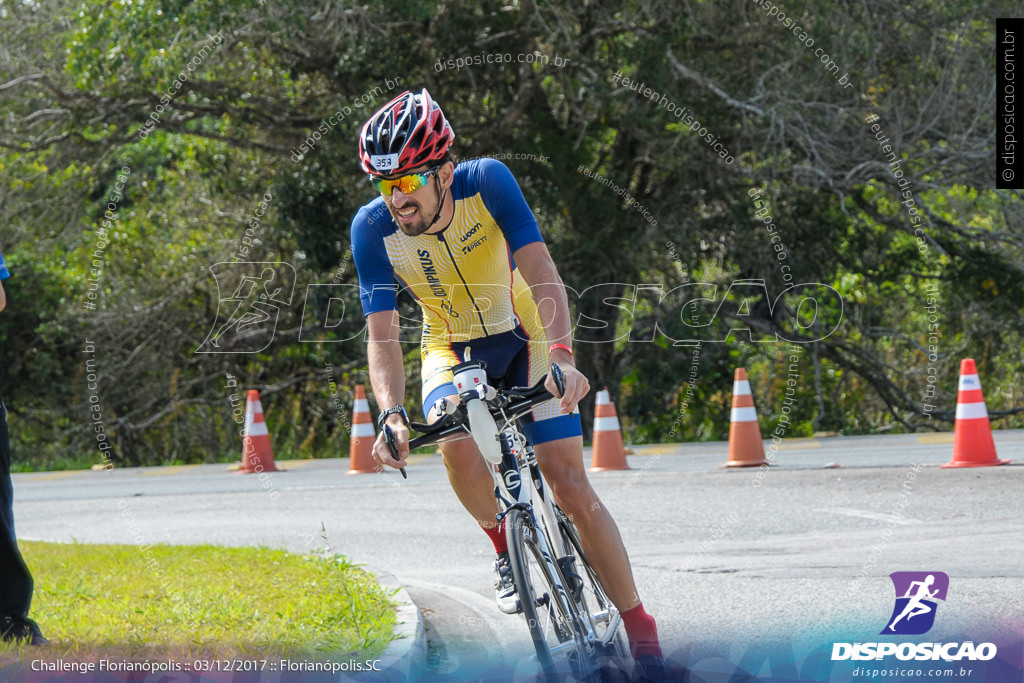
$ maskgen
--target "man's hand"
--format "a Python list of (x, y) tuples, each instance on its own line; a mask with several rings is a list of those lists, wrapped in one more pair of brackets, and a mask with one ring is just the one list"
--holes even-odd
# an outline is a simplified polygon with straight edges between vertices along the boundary
[[(586, 396), (590, 389), (589, 380), (570, 363), (562, 361), (557, 363), (563, 372), (564, 393), (560, 398), (559, 406), (561, 411), (566, 414), (571, 413), (576, 407), (579, 401)], [(557, 388), (550, 372), (545, 382), (545, 388), (558, 398)]]
[(409, 430), (402, 421), (400, 416), (390, 416), (385, 424), (391, 428), (398, 451), (399, 459), (394, 458), (386, 441), (384, 429), (378, 434), (373, 447), (372, 455), (375, 460), (384, 465), (399, 469), (406, 466), (409, 453)]

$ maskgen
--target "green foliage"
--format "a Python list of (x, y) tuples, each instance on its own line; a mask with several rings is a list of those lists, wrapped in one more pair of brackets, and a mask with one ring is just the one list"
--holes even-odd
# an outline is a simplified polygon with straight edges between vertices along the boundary
[[(263, 548), (229, 548), (213, 546), (151, 546), (62, 544), (29, 541), (20, 543), (35, 578), (34, 611), (47, 617), (42, 625), (53, 655), (80, 661), (108, 658), (190, 661), (198, 659), (322, 659), (379, 656), (392, 639), (396, 616), (390, 599), (372, 577), (341, 555), (301, 555)], [(18, 655), (18, 646), (0, 643), (0, 655), (8, 672), (15, 666), (10, 655)], [(23, 650), (21, 659), (32, 654)]]
[[(58, 1), (43, 14), (30, 3), (3, 5), (9, 34), (0, 142), (0, 244), (11, 268), (8, 310), (0, 315), (0, 373), (20, 467), (55, 467), (99, 462), (97, 423), (119, 462), (134, 464), (236, 460), (240, 445), (231, 396), (259, 388), (277, 453), (301, 457), (345, 454), (355, 383), (366, 383), (364, 340), (349, 239), (350, 218), (373, 194), (358, 168), (354, 143), (367, 114), (404, 89), (429, 88), (456, 128), (456, 157), (498, 154), (534, 156), (506, 161), (523, 187), (568, 286), (610, 297), (573, 297), (573, 315), (605, 322), (578, 333), (577, 359), (594, 386), (611, 388), (629, 438), (638, 441), (723, 438), (727, 432), (733, 370), (747, 367), (765, 431), (778, 425), (785, 395), (786, 339), (805, 344), (787, 434), (951, 428), (959, 358), (977, 358), (997, 427), (1020, 425), (1024, 286), (1019, 193), (995, 191), (985, 159), (991, 159), (992, 18), (1013, 9), (1006, 2), (937, 2), (910, 14), (896, 7), (791, 1), (787, 9), (842, 71), (834, 75), (804, 43), (756, 5), (656, 0), (574, 6), (430, 1), (306, 6), (300, 2)], [(230, 337), (228, 353), (198, 353), (234, 305), (216, 266), (234, 260), (288, 265), (295, 285), (276, 305), (277, 324)], [(864, 117), (876, 113), (914, 190), (911, 208)], [(494, 53), (547, 56), (549, 62), (495, 62), (448, 69), (446, 60)], [(407, 408), (418, 413), (416, 333), (406, 333)], [(234, 275), (259, 276), (263, 266), (237, 266)], [(713, 146), (717, 140), (735, 157), (727, 165)], [(612, 82), (617, 72), (643, 87)]]

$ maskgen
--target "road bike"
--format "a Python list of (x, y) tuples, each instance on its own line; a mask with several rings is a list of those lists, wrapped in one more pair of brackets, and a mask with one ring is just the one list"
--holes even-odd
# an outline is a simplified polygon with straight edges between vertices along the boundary
[[(410, 429), (421, 434), (409, 441), (410, 450), (457, 436), (471, 435), (494, 478), (494, 493), (499, 505), (498, 523), (504, 522), (511, 567), (521, 609), (530, 631), (539, 665), (546, 672), (566, 672), (580, 679), (596, 676), (604, 666), (619, 666), (629, 661), (629, 650), (618, 611), (610, 601), (583, 551), (575, 525), (555, 503), (520, 422), (534, 407), (555, 397), (544, 388), (545, 377), (532, 387), (495, 388), (487, 384), (486, 363), (471, 360), (452, 367), (459, 402), (440, 399), (433, 408), (439, 418), (434, 424), (410, 423)], [(556, 364), (550, 367), (560, 396), (563, 391), (563, 374)], [(397, 449), (390, 428), (385, 425), (385, 439), (397, 460)]]

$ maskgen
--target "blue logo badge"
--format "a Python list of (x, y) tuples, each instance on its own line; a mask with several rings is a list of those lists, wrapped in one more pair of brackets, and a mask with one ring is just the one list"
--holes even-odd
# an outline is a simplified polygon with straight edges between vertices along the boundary
[(895, 587), (895, 606), (887, 625), (880, 634), (920, 635), (928, 632), (934, 624), (938, 600), (945, 601), (949, 584), (949, 576), (942, 572), (895, 572), (889, 575)]

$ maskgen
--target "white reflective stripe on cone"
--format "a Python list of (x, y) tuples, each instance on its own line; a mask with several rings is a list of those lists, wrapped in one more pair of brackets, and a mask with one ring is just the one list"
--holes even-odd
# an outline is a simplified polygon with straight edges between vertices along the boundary
[(733, 390), (733, 395), (751, 395), (751, 390), (749, 380), (737, 380), (739, 381), (734, 381)]
[(984, 402), (975, 403), (957, 404), (956, 410), (955, 419), (973, 419), (988, 418), (987, 408)]
[(369, 408), (367, 399), (355, 399), (354, 406), (354, 412), (369, 412)]
[(731, 408), (731, 422), (757, 422), (756, 408), (752, 407)]
[(961, 375), (961, 383), (959, 383), (959, 390), (964, 391), (970, 391), (973, 389), (981, 389), (981, 381), (977, 375)]
[(268, 435), (268, 430), (265, 422), (254, 422), (249, 425), (246, 431), (246, 436), (259, 436)]
[(610, 417), (596, 417), (594, 421), (594, 431), (604, 431), (619, 430), (620, 428), (619, 422), (616, 416), (612, 416)]
[(610, 392), (606, 390), (602, 390), (597, 393), (596, 400), (596, 405), (604, 405), (610, 403)]
[(980, 379), (976, 373), (971, 375), (962, 375), (959, 380), (959, 390), (972, 390), (981, 389)]
[(352, 430), (351, 437), (375, 437), (375, 432), (373, 424), (368, 422), (366, 423), (357, 423), (352, 426)]

